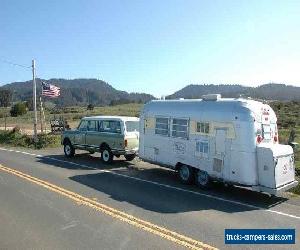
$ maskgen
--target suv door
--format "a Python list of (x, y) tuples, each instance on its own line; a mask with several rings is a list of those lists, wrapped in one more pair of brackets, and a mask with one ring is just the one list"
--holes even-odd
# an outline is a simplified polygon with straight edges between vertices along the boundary
[(81, 120), (81, 121), (76, 131), (76, 133), (74, 137), (74, 144), (81, 146), (85, 145), (86, 143), (86, 138), (85, 140), (87, 128), (87, 121), (85, 120)]
[(101, 143), (101, 138), (99, 138), (99, 128), (98, 121), (96, 120), (88, 120), (87, 124), (86, 141), (87, 146), (91, 148), (99, 148), (99, 147)]

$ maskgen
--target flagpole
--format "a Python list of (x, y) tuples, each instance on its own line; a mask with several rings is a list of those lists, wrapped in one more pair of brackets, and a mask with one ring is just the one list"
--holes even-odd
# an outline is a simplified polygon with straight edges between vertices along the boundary
[(35, 70), (35, 60), (32, 60), (32, 67), (33, 83), (33, 102), (34, 118), (34, 126), (33, 130), (34, 134), (34, 141), (36, 144), (38, 140), (37, 135), (37, 115), (36, 98), (36, 87)]
[(40, 101), (40, 124), (41, 128), (40, 129), (42, 135), (44, 131), (43, 128), (43, 116), (42, 118), (43, 108), (42, 97), (41, 96), (39, 97)]

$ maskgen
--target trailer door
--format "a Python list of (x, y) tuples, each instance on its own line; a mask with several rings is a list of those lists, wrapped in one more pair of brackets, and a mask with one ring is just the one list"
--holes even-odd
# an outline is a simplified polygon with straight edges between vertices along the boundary
[(225, 156), (226, 142), (226, 136), (227, 130), (225, 129), (218, 129), (216, 130), (215, 145), (215, 155), (213, 161), (213, 174), (218, 177), (221, 178), (223, 174), (223, 169)]
[(224, 129), (217, 129), (216, 132), (216, 138), (215, 151), (216, 155), (224, 156), (225, 155), (225, 151), (226, 135), (226, 130)]

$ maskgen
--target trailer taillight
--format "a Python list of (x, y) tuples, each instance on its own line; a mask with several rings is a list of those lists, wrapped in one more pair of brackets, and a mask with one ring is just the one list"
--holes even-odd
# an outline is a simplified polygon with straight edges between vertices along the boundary
[(257, 143), (261, 143), (263, 139), (261, 135), (257, 135)]
[(128, 142), (126, 138), (124, 141), (125, 148), (126, 147), (128, 146)]
[(276, 134), (274, 137), (274, 142), (277, 143), (278, 142), (278, 138)]

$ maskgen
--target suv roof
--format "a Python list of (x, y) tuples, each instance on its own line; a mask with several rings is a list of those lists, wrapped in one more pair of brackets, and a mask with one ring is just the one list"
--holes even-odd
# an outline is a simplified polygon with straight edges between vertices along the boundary
[(81, 119), (88, 120), (112, 120), (129, 121), (139, 121), (139, 118), (135, 117), (119, 116), (92, 116), (88, 117), (84, 117)]

